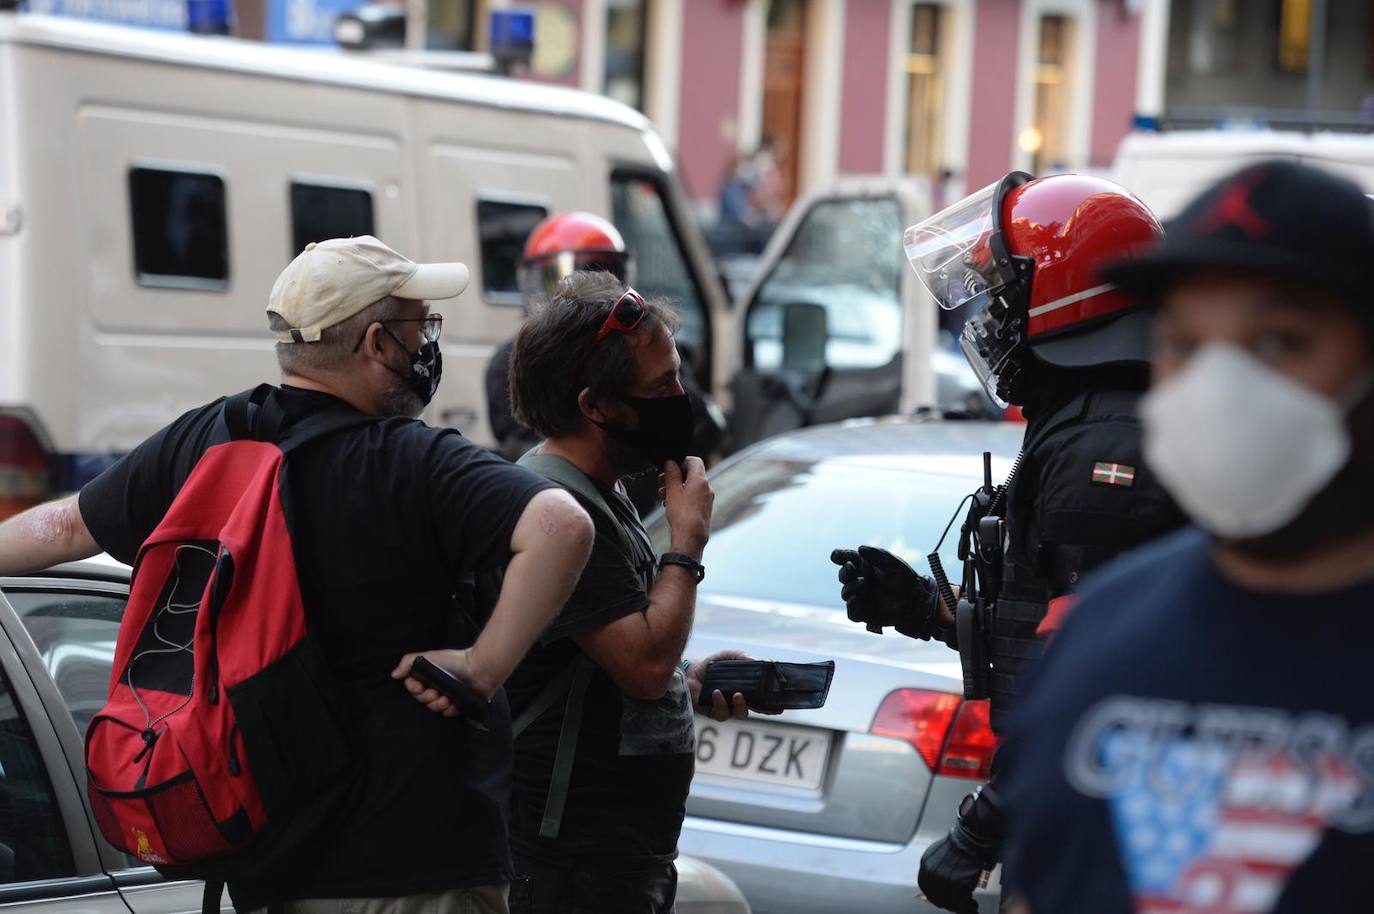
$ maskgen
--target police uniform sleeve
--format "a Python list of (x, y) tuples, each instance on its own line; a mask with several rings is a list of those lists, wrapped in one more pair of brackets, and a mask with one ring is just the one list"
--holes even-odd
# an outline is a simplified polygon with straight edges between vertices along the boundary
[(1038, 564), (1051, 586), (1051, 596), (1060, 596), (1076, 586), (1081, 577), (1108, 559), (1182, 526), (1186, 520), (1143, 462), (1141, 455), (1141, 431), (1137, 422), (1119, 419), (1073, 426), (1060, 433), (1041, 465), (1039, 497), (1036, 509), (1040, 541)]

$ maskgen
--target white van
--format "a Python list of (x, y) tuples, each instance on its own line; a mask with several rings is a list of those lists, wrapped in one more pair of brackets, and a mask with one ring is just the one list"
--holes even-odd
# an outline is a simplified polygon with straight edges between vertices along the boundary
[(724, 294), (674, 175), (672, 160), (645, 117), (594, 94), (483, 75), (440, 72), (379, 62), (341, 52), (291, 49), (232, 39), (157, 33), (35, 15), (0, 13), (0, 517), (55, 492), (72, 490), (182, 411), (276, 375), (263, 309), (275, 275), (308, 241), (371, 232), (414, 259), (464, 260), (475, 277), (468, 293), (445, 305), (445, 379), (425, 418), (489, 442), (482, 379), (488, 356), (517, 326), (521, 314), (514, 269), (528, 230), (548, 213), (576, 208), (603, 214), (619, 225), (637, 262), (639, 289), (678, 301), (700, 375), (722, 394), (730, 334)]
[(1300, 161), (1343, 175), (1358, 184), (1366, 193), (1374, 192), (1374, 135), (1330, 132), (1313, 133), (1267, 130), (1193, 130), (1172, 132), (1139, 132), (1128, 135), (1120, 144), (1110, 177), (1138, 195), (1163, 221), (1174, 217), (1210, 184), (1253, 162), (1276, 158)]

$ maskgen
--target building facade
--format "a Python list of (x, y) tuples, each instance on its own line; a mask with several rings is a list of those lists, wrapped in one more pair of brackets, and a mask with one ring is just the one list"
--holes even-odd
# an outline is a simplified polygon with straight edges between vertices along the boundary
[[(537, 14), (535, 58), (527, 76), (606, 93), (644, 110), (677, 153), (688, 191), (709, 215), (717, 189), (740, 156), (771, 146), (786, 198), (849, 174), (925, 175), (945, 198), (990, 182), (1012, 168), (1100, 170), (1108, 166), (1119, 141), (1131, 128), (1140, 92), (1141, 54), (1152, 5), (1168, 7), (1166, 0), (640, 0), (543, 0), (532, 4)], [(479, 23), (504, 0), (427, 0), (427, 31), (414, 46), (455, 46), (438, 36), (437, 19)], [(481, 28), (471, 31), (472, 49), (482, 49)], [(1157, 66), (1143, 74), (1162, 82), (1165, 68)], [(1167, 25), (1167, 10), (1152, 18)]]

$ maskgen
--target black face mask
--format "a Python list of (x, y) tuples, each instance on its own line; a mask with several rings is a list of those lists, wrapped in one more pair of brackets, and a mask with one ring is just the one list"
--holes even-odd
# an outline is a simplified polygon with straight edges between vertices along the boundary
[(1316, 494), (1299, 516), (1284, 527), (1265, 536), (1227, 542), (1231, 547), (1251, 558), (1273, 560), (1308, 556), (1337, 544), (1343, 539), (1357, 538), (1374, 529), (1374, 391), (1352, 409), (1347, 419), (1351, 440), (1351, 458), (1326, 487)]
[[(408, 375), (386, 367), (402, 379), (418, 398), (422, 407), (430, 403), (438, 387), (442, 373), (442, 357), (438, 342), (425, 341), (412, 355)], [(405, 350), (405, 344), (388, 329), (388, 334)]]
[(611, 436), (628, 447), (649, 466), (660, 468), (669, 461), (682, 462), (690, 451), (695, 429), (695, 420), (689, 395), (683, 394), (665, 397), (645, 398), (623, 396), (619, 398), (636, 412), (639, 422), (636, 428), (623, 428), (606, 424), (599, 425)]

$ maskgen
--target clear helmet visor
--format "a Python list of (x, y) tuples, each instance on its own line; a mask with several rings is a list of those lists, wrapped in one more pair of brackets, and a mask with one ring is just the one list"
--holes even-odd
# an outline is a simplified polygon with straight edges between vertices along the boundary
[(1003, 271), (998, 269), (990, 244), (994, 229), (993, 213), (998, 199), (999, 182), (990, 185), (925, 220), (906, 229), (904, 235), (905, 252), (921, 283), (944, 310), (953, 310), (1003, 284), (1005, 280)]
[(1007, 409), (1010, 404), (1001, 394), (1003, 374), (1007, 369), (1015, 343), (1004, 339), (999, 333), (999, 323), (990, 315), (986, 303), (966, 323), (958, 341), (960, 348), (991, 400), (1001, 409)]

